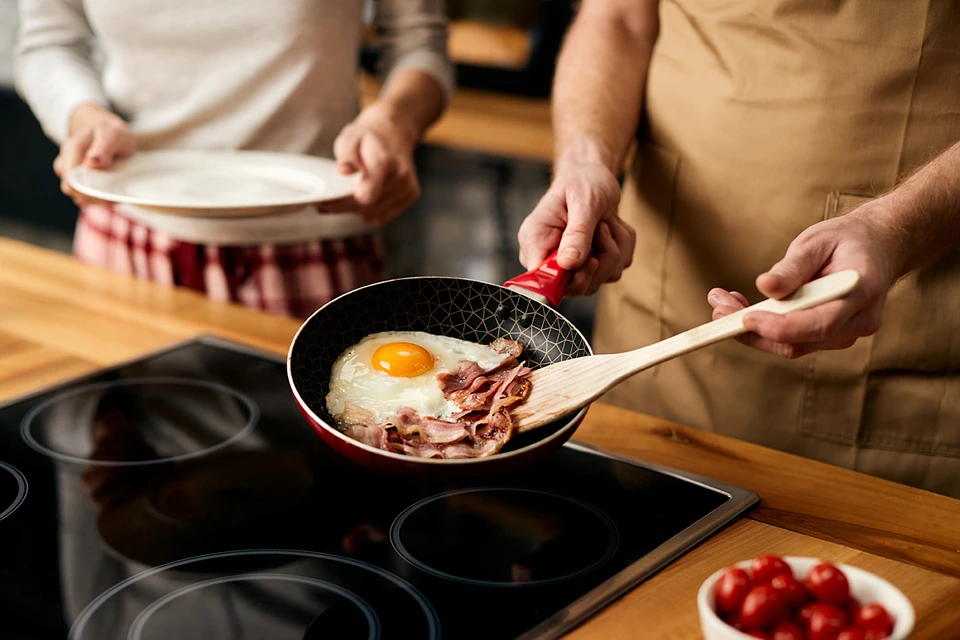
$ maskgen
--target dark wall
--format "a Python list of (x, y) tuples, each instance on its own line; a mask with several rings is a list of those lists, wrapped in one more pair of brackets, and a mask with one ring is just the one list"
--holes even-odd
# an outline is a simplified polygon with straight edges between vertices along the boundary
[(57, 154), (57, 148), (43, 133), (40, 126), (26, 105), (11, 90), (0, 90), (0, 177), (0, 219), (17, 220), (29, 223), (33, 226), (67, 232), (72, 232), (76, 217), (76, 208), (70, 200), (61, 194), (58, 179), (53, 172), (52, 163)]

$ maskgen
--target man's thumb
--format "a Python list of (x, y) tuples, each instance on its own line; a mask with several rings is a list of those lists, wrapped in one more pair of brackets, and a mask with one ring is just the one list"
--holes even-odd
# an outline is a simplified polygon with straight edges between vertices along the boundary
[(804, 284), (810, 281), (822, 267), (826, 259), (826, 246), (822, 243), (805, 243), (801, 246), (791, 244), (787, 251), (785, 256), (765, 273), (761, 274), (756, 281), (756, 285), (760, 292), (770, 298), (779, 299), (789, 295)]

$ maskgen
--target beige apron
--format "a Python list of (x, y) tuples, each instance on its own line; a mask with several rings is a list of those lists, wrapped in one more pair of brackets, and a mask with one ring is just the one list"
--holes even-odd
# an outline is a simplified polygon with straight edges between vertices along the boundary
[[(953, 0), (681, 0), (661, 3), (661, 30), (649, 72), (644, 122), (635, 159), (624, 189), (620, 214), (639, 232), (635, 261), (619, 283), (603, 288), (594, 339), (599, 353), (638, 348), (711, 319), (706, 293), (715, 285), (739, 291), (756, 303), (755, 277), (781, 258), (791, 240), (809, 225), (845, 213), (892, 186), (898, 177), (960, 139), (960, 3)], [(960, 497), (960, 257), (956, 253), (899, 283), (891, 292), (880, 332), (845, 351), (822, 352), (791, 362), (729, 341), (665, 364), (619, 385), (605, 400), (668, 419)]]

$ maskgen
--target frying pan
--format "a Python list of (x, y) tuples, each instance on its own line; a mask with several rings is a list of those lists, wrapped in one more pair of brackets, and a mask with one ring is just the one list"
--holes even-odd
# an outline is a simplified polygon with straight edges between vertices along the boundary
[(412, 457), (382, 450), (362, 443), (340, 432), (325, 406), (333, 363), (343, 352), (369, 334), (386, 331), (421, 331), (488, 345), (498, 337), (516, 339), (525, 347), (521, 359), (534, 368), (593, 353), (587, 340), (577, 328), (554, 308), (560, 301), (570, 274), (558, 267), (555, 253), (536, 269), (509, 280), (502, 286), (470, 279), (447, 277), (419, 277), (388, 280), (352, 290), (321, 307), (302, 324), (290, 346), (287, 362), (288, 379), (299, 408), (309, 424), (329, 446), (352, 461), (374, 471), (428, 481), (452, 481), (487, 475), (513, 472), (532, 465), (545, 458), (569, 439), (584, 417), (585, 408), (532, 431), (514, 436), (499, 453), (483, 458), (450, 460)]

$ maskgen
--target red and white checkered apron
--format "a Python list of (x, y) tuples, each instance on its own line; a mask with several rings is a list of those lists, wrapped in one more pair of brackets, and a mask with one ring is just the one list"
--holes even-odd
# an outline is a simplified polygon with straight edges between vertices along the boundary
[(337, 295), (384, 278), (385, 262), (379, 235), (369, 234), (337, 240), (316, 240), (299, 243), (235, 247), (197, 244), (175, 240), (127, 218), (110, 207), (94, 205), (82, 208), (77, 225), (73, 248), (75, 257), (82, 262), (162, 284), (182, 286), (202, 292), (213, 300), (237, 302), (245, 306), (275, 314), (304, 318)]

